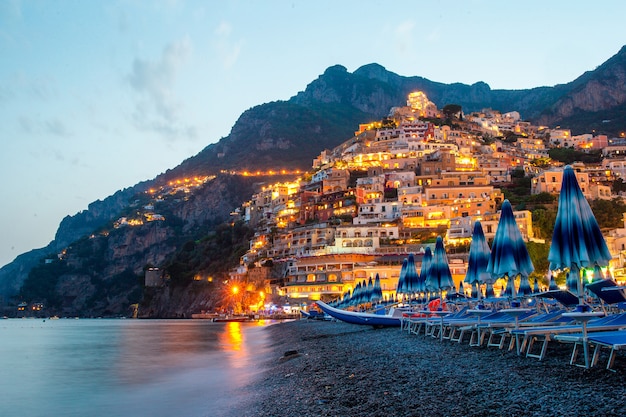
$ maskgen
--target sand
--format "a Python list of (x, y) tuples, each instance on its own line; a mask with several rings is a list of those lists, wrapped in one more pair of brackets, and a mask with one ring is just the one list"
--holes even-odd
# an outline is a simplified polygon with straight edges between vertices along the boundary
[(233, 413), (239, 416), (557, 416), (626, 416), (626, 359), (622, 353), (615, 363), (616, 372), (607, 371), (603, 365), (588, 370), (569, 365), (571, 346), (552, 342), (545, 361), (517, 356), (514, 352), (484, 347), (473, 347), (425, 336), (410, 335), (395, 328), (380, 329), (337, 322), (301, 320), (267, 327), (273, 341), (265, 371), (248, 390), (250, 394), (245, 409)]

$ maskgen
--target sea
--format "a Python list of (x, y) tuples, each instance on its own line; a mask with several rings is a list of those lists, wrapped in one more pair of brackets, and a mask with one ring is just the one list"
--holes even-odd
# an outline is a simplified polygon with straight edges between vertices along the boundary
[(0, 416), (44, 417), (103, 416), (167, 417), (228, 416), (245, 406), (269, 356), (269, 335), (265, 328), (273, 322), (265, 321), (242, 323), (235, 322), (215, 323), (205, 320), (71, 319), (0, 319)]

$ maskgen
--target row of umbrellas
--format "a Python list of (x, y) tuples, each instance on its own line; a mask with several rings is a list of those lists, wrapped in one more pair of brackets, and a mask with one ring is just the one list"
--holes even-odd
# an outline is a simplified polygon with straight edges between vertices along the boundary
[(355, 307), (364, 304), (372, 304), (377, 303), (383, 300), (383, 294), (379, 276), (377, 273), (374, 281), (370, 276), (369, 281), (365, 281), (360, 282), (355, 286), (354, 291), (348, 291), (342, 295), (340, 299), (330, 304), (338, 308)]
[[(594, 281), (602, 276), (600, 267), (608, 265), (611, 256), (594, 215), (578, 184), (573, 167), (565, 166), (551, 246), (548, 257), (551, 271), (564, 271), (568, 273), (567, 285), (569, 290), (577, 294), (582, 304), (583, 277), (581, 271), (587, 268), (594, 268)], [(486, 284), (486, 297), (493, 296), (493, 285), (497, 279), (504, 279), (507, 284), (505, 292), (511, 298), (536, 292), (537, 288), (531, 289), (528, 277), (534, 270), (528, 251), (516, 222), (510, 202), (506, 199), (502, 205), (498, 227), (490, 250), (479, 221), (475, 222), (471, 241), (467, 272), (464, 282), (472, 287), (472, 296), (481, 297), (480, 285)], [(455, 289), (453, 283), (442, 238), (437, 236), (434, 252), (427, 248), (422, 259), (421, 272), (417, 271), (413, 253), (404, 260), (401, 269), (396, 292), (410, 299), (420, 294), (435, 293)], [(359, 283), (352, 294), (345, 294), (341, 301), (362, 303), (382, 299), (378, 274), (374, 283)], [(514, 283), (519, 276), (520, 288), (516, 291)], [(551, 273), (550, 290), (556, 287)]]
[(439, 293), (454, 288), (454, 284), (448, 263), (447, 257), (442, 238), (437, 236), (434, 253), (427, 247), (423, 256), (421, 267), (421, 273), (418, 273), (415, 264), (414, 255), (410, 254), (403, 262), (399, 277), (396, 293), (400, 295), (405, 295), (410, 299), (428, 293)]
[[(564, 170), (561, 191), (559, 196), (558, 207), (549, 255), (550, 271), (565, 271), (568, 275), (566, 282), (568, 289), (578, 295), (581, 305), (583, 293), (583, 279), (581, 271), (587, 268), (594, 268), (593, 280), (602, 279), (601, 266), (607, 266), (611, 258), (609, 250), (588, 202), (581, 191), (572, 166), (566, 166)], [(516, 277), (520, 277), (519, 295), (527, 295), (532, 293), (528, 277), (534, 268), (527, 249), (515, 220), (510, 202), (505, 200), (502, 207), (498, 226), (491, 250), (485, 239), (480, 222), (475, 223), (472, 238), (465, 282), (472, 285), (473, 291), (481, 284), (487, 284), (487, 291), (497, 278), (504, 278), (507, 282), (506, 292), (511, 298), (516, 296), (514, 282)], [(549, 290), (558, 289), (551, 272)], [(476, 291), (479, 298), (480, 292)]]

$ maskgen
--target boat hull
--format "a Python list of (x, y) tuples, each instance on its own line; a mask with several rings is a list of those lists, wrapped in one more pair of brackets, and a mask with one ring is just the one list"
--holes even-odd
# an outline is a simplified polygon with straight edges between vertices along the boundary
[(364, 325), (368, 325), (376, 327), (399, 327), (401, 324), (401, 317), (368, 313), (356, 312), (339, 309), (332, 307), (321, 301), (316, 301), (317, 304), (321, 310), (330, 316), (338, 320), (353, 324)]

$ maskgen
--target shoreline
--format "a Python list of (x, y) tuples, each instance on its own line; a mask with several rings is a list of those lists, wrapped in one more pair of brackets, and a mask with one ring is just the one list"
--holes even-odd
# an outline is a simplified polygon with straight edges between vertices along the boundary
[(626, 360), (621, 352), (615, 363), (616, 372), (607, 371), (601, 364), (589, 370), (569, 365), (571, 346), (552, 342), (544, 361), (518, 356), (513, 352), (485, 347), (477, 348), (423, 336), (410, 335), (395, 328), (378, 329), (339, 322), (300, 320), (267, 326), (270, 343), (262, 372), (251, 386), (246, 387), (247, 397), (234, 416), (399, 416), (416, 415), (439, 416), (557, 416), (587, 415), (626, 416)]

